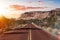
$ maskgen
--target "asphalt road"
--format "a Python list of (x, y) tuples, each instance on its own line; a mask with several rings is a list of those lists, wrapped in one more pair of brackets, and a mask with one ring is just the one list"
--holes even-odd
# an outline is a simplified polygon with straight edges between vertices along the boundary
[(53, 36), (47, 32), (43, 31), (45, 30), (39, 29), (27, 29), (29, 30), (25, 29), (24, 30), (22, 29), (18, 30), (12, 30), (9, 32), (10, 31), (6, 32), (5, 33), (0, 35), (0, 40), (58, 40), (58, 38), (54, 36)]

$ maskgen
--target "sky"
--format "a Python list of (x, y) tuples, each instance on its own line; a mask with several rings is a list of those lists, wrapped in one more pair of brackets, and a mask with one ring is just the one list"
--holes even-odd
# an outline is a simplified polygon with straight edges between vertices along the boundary
[(60, 8), (60, 0), (0, 0), (0, 14), (5, 16), (9, 18), (18, 18), (20, 15), (21, 14), (28, 11), (48, 11), (56, 8)]

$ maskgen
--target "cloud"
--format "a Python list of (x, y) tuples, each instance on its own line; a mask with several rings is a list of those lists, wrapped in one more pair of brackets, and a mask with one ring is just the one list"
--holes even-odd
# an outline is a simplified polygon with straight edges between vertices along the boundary
[(44, 7), (27, 7), (27, 9), (44, 9)]
[(43, 9), (48, 7), (33, 7), (35, 6), (31, 7), (32, 6), (28, 7), (21, 5), (10, 5), (10, 9), (11, 8), (18, 11), (18, 10), (22, 10), (33, 9)]
[(38, 1), (38, 4), (44, 4), (44, 2), (42, 1)]
[(26, 7), (21, 5), (10, 5), (10, 9), (11, 8), (15, 10), (26, 10)]

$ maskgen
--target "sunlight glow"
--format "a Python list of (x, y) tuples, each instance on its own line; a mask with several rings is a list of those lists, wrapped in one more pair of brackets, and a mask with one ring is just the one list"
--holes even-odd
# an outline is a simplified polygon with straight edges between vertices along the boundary
[(6, 16), (6, 12), (7, 8), (6, 10), (6, 4), (0, 3), (0, 17), (4, 15), (5, 16)]
[[(15, 11), (10, 8), (9, 8), (10, 4), (4, 3), (4, 2), (0, 2), (0, 19), (2, 16), (5, 16), (6, 18), (18, 18), (19, 16), (16, 16), (16, 15), (19, 15), (17, 13), (21, 13), (20, 11)], [(13, 16), (12, 14), (14, 14)], [(16, 15), (15, 14), (16, 14)]]

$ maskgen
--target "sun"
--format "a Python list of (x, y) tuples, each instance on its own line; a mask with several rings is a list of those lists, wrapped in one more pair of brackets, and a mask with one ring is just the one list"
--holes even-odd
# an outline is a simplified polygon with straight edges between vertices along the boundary
[(0, 3), (0, 18), (2, 16), (6, 16), (6, 12), (7, 8), (6, 10), (6, 4)]

